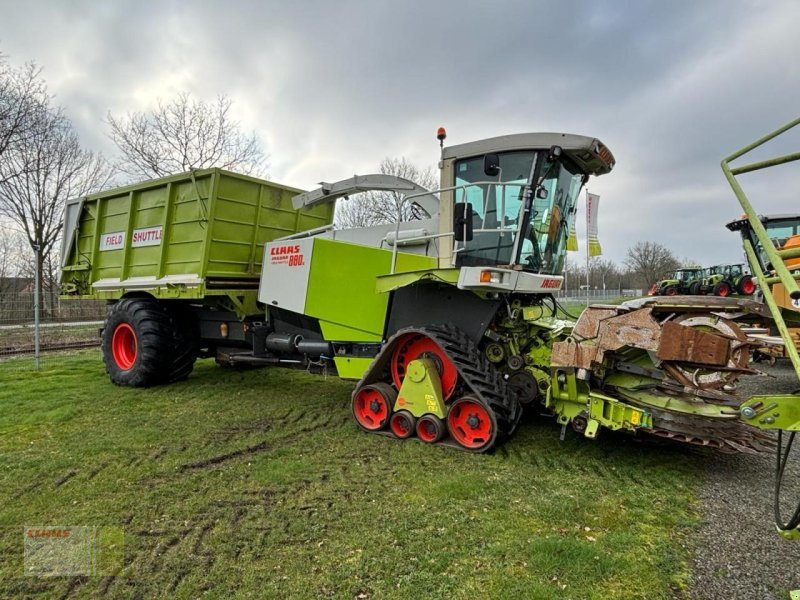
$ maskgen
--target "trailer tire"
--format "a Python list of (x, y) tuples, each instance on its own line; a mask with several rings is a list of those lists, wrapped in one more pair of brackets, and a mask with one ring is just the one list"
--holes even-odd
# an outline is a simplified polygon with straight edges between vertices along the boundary
[(157, 301), (145, 298), (128, 298), (119, 301), (111, 307), (103, 330), (102, 343), (103, 358), (107, 372), (112, 382), (118, 385), (141, 387), (156, 385), (169, 380), (170, 369), (173, 365), (175, 354), (175, 334), (173, 322), (166, 310)]

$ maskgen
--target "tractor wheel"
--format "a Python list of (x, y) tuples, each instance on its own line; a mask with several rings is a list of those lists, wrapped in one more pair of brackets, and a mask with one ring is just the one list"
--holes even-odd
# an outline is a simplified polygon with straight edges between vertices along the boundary
[(427, 443), (433, 443), (437, 442), (443, 438), (445, 433), (445, 423), (435, 415), (427, 414), (418, 419), (416, 427), (416, 432), (419, 439)]
[(688, 293), (691, 295), (699, 295), (700, 293), (700, 287), (701, 285), (699, 281), (695, 281), (690, 284), (688, 289)]
[(465, 396), (452, 403), (447, 415), (447, 423), (450, 434), (458, 444), (470, 450), (477, 451), (494, 444), (498, 428), (494, 413), (482, 401), (472, 396)]
[(742, 295), (752, 295), (755, 291), (756, 287), (751, 276), (745, 274), (737, 284), (737, 292)]
[(173, 331), (174, 353), (167, 380), (170, 384), (187, 378), (192, 371), (198, 354), (199, 335), (196, 321), (189, 309), (179, 310), (184, 307), (179, 307), (169, 311), (173, 324)]
[(170, 372), (174, 359), (174, 328), (168, 312), (156, 300), (141, 298), (130, 298), (121, 300), (112, 306), (107, 317), (102, 338), (102, 349), (105, 366), (110, 378), (115, 384), (139, 387), (156, 385), (169, 380)]
[(714, 286), (713, 292), (715, 296), (726, 297), (730, 295), (732, 290), (730, 286), (727, 282), (723, 281)]
[(675, 296), (679, 295), (679, 291), (677, 287), (675, 286), (668, 286), (664, 291), (662, 295), (669, 296)]
[(353, 396), (352, 411), (355, 419), (359, 426), (366, 431), (372, 432), (382, 430), (390, 420), (397, 395), (395, 390), (389, 385), (384, 383), (377, 383), (370, 385), (366, 385), (355, 392)]
[(401, 439), (407, 438), (414, 434), (416, 426), (416, 419), (408, 410), (401, 410), (391, 415), (389, 426), (392, 433), (397, 437)]

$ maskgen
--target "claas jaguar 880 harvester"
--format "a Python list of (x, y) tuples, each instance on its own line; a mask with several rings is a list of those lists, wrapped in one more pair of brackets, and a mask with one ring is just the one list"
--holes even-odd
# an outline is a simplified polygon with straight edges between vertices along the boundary
[[(388, 174), (357, 176), (305, 192), (219, 170), (202, 170), (110, 191), (69, 202), (65, 216), (62, 287), (66, 298), (106, 299), (111, 305), (101, 341), (106, 369), (114, 384), (143, 386), (186, 378), (197, 356), (211, 357), (226, 365), (324, 365), (356, 383), (351, 411), (361, 429), (401, 438), (414, 437), (429, 443), (448, 443), (473, 452), (488, 451), (513, 434), (524, 409), (549, 412), (561, 426), (593, 439), (603, 428), (712, 447), (725, 451), (753, 453), (772, 450), (773, 439), (739, 419), (740, 400), (732, 393), (738, 376), (748, 372), (749, 343), (736, 321), (769, 318), (767, 307), (745, 299), (693, 297), (644, 299), (619, 306), (592, 306), (575, 321), (562, 312), (553, 294), (562, 287), (566, 242), (580, 193), (590, 177), (608, 174), (616, 163), (611, 151), (596, 138), (556, 133), (515, 134), (444, 147), (445, 132), (439, 130), (441, 187), (434, 192)], [(331, 225), (335, 201), (370, 189), (395, 192), (425, 217), (417, 221), (340, 230)]]

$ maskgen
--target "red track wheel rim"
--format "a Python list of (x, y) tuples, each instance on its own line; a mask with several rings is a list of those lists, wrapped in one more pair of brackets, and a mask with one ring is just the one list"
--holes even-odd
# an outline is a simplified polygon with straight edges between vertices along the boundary
[(119, 323), (115, 329), (112, 336), (112, 355), (116, 364), (121, 370), (126, 371), (131, 369), (135, 363), (138, 355), (138, 343), (136, 335), (132, 327), (127, 323)]
[(401, 410), (392, 415), (389, 426), (393, 434), (399, 438), (404, 439), (409, 437), (414, 433), (416, 424), (413, 415), (407, 411)]
[(395, 386), (399, 390), (405, 377), (406, 367), (411, 361), (421, 357), (433, 358), (439, 372), (442, 385), (442, 392), (445, 400), (449, 399), (455, 390), (458, 374), (456, 367), (442, 349), (430, 338), (421, 334), (409, 334), (401, 339), (392, 357), (391, 366), (392, 376)]
[(417, 420), (416, 432), (419, 439), (426, 443), (434, 443), (440, 440), (444, 434), (444, 425), (440, 418), (433, 415), (426, 415)]
[(466, 397), (458, 400), (452, 404), (447, 416), (447, 423), (450, 434), (461, 446), (474, 450), (479, 450), (493, 443), (496, 428), (493, 416), (483, 404), (474, 398)]
[(385, 395), (381, 390), (371, 386), (365, 386), (356, 393), (353, 402), (353, 414), (359, 426), (368, 431), (377, 431), (385, 427), (388, 422), (391, 415), (393, 404), (393, 400)]

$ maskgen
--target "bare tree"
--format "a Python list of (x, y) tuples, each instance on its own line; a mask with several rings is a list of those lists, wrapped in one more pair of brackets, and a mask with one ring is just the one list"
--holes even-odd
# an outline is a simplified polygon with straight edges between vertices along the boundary
[[(51, 109), (39, 117), (43, 119), (22, 144), (8, 150), (0, 161), (0, 216), (15, 224), (24, 234), (32, 249), (37, 251), (40, 284), (47, 280), (44, 266), (58, 264), (50, 258), (62, 231), (62, 213), (65, 200), (97, 191), (107, 184), (113, 172), (108, 162), (100, 156), (82, 149), (72, 126), (60, 110)], [(15, 173), (15, 177), (6, 177), (10, 173)]]
[(135, 178), (160, 177), (197, 168), (218, 167), (261, 176), (266, 166), (264, 153), (254, 132), (248, 135), (242, 132), (239, 125), (231, 116), (232, 100), (221, 94), (213, 104), (192, 99), (188, 93), (182, 93), (169, 102), (158, 101), (157, 107), (148, 113), (142, 112), (128, 113), (126, 117), (118, 118), (109, 113), (110, 136), (122, 154), (117, 168)]
[[(26, 144), (43, 124), (49, 101), (44, 83), (40, 78), (40, 70), (34, 63), (30, 63), (19, 69), (12, 68), (4, 56), (0, 54), (0, 161), (8, 153)], [(0, 182), (18, 176), (21, 172), (6, 169), (0, 176)], [(25, 169), (27, 165), (20, 165), (19, 169)]]
[[(418, 220), (426, 216), (423, 210), (411, 201), (403, 202), (403, 193), (388, 191), (376, 191), (355, 195), (338, 203), (336, 211), (335, 220), (337, 226), (346, 228), (363, 227), (400, 221)], [(405, 157), (395, 158), (386, 157), (379, 165), (379, 173), (389, 175), (393, 175), (407, 179), (430, 191), (439, 188), (434, 168), (421, 169), (408, 161)]]
[(656, 281), (665, 273), (680, 267), (680, 262), (670, 250), (660, 244), (650, 241), (640, 241), (627, 250), (624, 262), (638, 283), (643, 287), (647, 287)]

